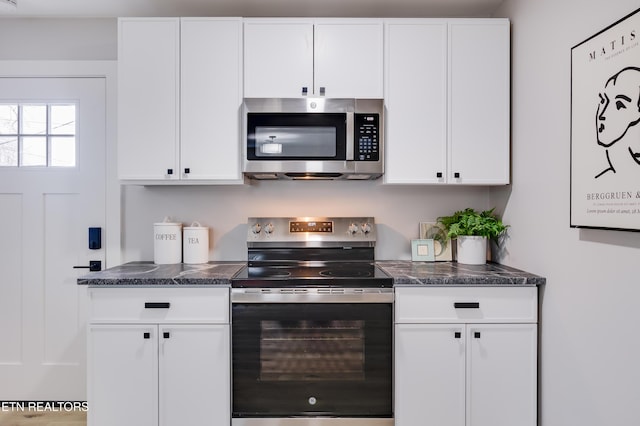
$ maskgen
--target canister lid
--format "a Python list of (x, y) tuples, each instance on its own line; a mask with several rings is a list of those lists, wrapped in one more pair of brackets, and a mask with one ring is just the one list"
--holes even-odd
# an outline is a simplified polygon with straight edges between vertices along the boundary
[(170, 216), (169, 218), (168, 216), (164, 218), (162, 222), (152, 224), (155, 226), (174, 226), (172, 227), (178, 226), (182, 227), (182, 223), (174, 222), (172, 222)]
[(205, 230), (209, 228), (201, 225), (199, 222), (195, 221), (189, 226), (184, 227), (184, 230)]

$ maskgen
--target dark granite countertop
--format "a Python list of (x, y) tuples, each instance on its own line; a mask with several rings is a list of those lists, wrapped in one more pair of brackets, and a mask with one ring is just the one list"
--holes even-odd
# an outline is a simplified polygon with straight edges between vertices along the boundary
[(78, 278), (78, 285), (101, 286), (154, 286), (177, 285), (230, 285), (230, 280), (246, 263), (239, 262), (210, 262), (206, 264), (183, 264), (157, 265), (152, 262), (130, 262), (98, 272), (93, 272)]
[(546, 279), (542, 277), (520, 270), (496, 263), (488, 263), (484, 265), (467, 265), (454, 262), (422, 262), (400, 261), (377, 261), (376, 263), (388, 274), (393, 277), (395, 286), (435, 285), (466, 286), (480, 285), (489, 286), (500, 286), (504, 285), (517, 286), (534, 286), (546, 284)]
[[(394, 279), (394, 286), (437, 285), (464, 286), (469, 285), (500, 286), (504, 285), (519, 286), (534, 286), (546, 284), (545, 278), (520, 270), (496, 263), (488, 263), (484, 265), (466, 265), (453, 262), (413, 262), (408, 261), (379, 261), (375, 263)], [(230, 286), (232, 277), (246, 264), (242, 261), (232, 262), (210, 262), (206, 264), (191, 265), (185, 264), (157, 265), (148, 261), (127, 263), (98, 272), (92, 272), (78, 278), (78, 285), (99, 286), (146, 286), (189, 285), (217, 285)]]

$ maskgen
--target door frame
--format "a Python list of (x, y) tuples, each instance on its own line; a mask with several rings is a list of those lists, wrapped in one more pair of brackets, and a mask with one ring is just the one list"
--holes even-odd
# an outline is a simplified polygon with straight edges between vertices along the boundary
[(59, 61), (21, 60), (17, 61), (5, 60), (0, 60), (0, 78), (11, 77), (19, 78), (23, 77), (80, 78), (87, 77), (104, 78), (106, 90), (105, 97), (106, 102), (105, 133), (106, 152), (105, 165), (105, 225), (103, 245), (105, 249), (105, 268), (122, 264), (121, 241), (121, 190), (117, 174), (117, 61), (113, 60), (97, 61)]

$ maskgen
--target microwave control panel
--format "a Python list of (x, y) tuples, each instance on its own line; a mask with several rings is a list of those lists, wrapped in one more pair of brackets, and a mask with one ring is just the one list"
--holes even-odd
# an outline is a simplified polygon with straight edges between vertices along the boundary
[(354, 116), (355, 138), (354, 139), (355, 143), (354, 158), (357, 161), (379, 161), (380, 157), (379, 128), (379, 114), (374, 114), (356, 113)]

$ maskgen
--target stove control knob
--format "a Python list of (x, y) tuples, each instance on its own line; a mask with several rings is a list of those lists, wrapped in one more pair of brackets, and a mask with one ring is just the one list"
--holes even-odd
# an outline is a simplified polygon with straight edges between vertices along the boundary
[(256, 235), (260, 234), (262, 227), (259, 223), (255, 223), (255, 224), (251, 226), (251, 231)]
[(361, 227), (363, 233), (366, 234), (370, 233), (372, 229), (371, 225), (368, 223), (363, 223)]
[(348, 234), (353, 235), (357, 233), (359, 228), (355, 223), (353, 223), (349, 225), (348, 230), (347, 229)]
[(264, 232), (267, 234), (271, 234), (274, 230), (274, 225), (272, 223), (268, 223), (264, 228)]

